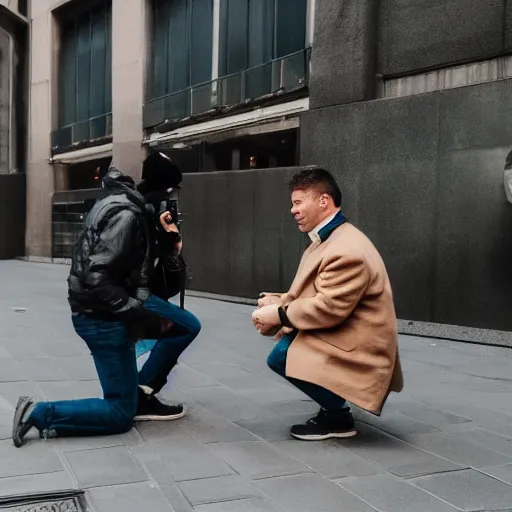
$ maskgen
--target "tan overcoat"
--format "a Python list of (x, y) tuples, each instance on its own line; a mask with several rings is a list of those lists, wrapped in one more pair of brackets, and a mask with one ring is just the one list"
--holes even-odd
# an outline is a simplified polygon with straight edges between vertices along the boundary
[(402, 391), (403, 379), (398, 350), (396, 317), (390, 283), (384, 263), (378, 251), (367, 237), (350, 223), (344, 223), (333, 231), (326, 241), (312, 243), (305, 252), (289, 292), (281, 296), (282, 306), (288, 305), (287, 314), (290, 322), (300, 331), (288, 350), (286, 376), (317, 384), (330, 390), (363, 409), (379, 415), (389, 393)]

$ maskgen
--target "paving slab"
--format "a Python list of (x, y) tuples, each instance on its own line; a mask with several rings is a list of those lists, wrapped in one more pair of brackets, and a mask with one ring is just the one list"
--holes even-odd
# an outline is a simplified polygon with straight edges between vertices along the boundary
[(419, 448), (437, 455), (453, 462), (464, 466), (481, 467), (496, 465), (501, 465), (512, 462), (511, 456), (503, 455), (490, 449), (474, 443), (467, 440), (467, 433), (453, 434), (448, 434), (439, 432), (428, 434), (415, 434), (407, 436), (407, 442)]
[(0, 440), (11, 439), (12, 429), (12, 420), (14, 412), (14, 407), (4, 398), (0, 396)]
[(163, 494), (169, 503), (171, 503), (174, 510), (174, 512), (193, 512), (194, 509), (181, 490), (178, 484), (168, 472), (165, 461), (158, 461), (144, 464), (146, 469), (160, 489)]
[(155, 462), (160, 462), (166, 474), (170, 475), (177, 482), (200, 479), (206, 479), (221, 476), (230, 475), (234, 473), (230, 466), (217, 457), (207, 448), (201, 445), (192, 439), (188, 440), (172, 441), (172, 438), (147, 442), (132, 448), (133, 454), (144, 464)]
[(64, 469), (60, 459), (49, 444), (42, 442), (35, 442), (26, 447), (29, 449), (21, 450), (14, 447), (11, 440), (0, 441), (0, 479), (3, 478), (37, 474), (58, 472)]
[(395, 438), (369, 425), (359, 423), (357, 427), (360, 435), (350, 440), (339, 442), (362, 457), (371, 461), (385, 468), (390, 472), (401, 477), (413, 477), (427, 474), (440, 473), (462, 469), (464, 466), (452, 462), (445, 459), (418, 449)]
[(349, 477), (336, 482), (342, 487), (369, 504), (381, 512), (455, 512), (457, 509), (427, 493), (415, 487), (409, 483), (403, 480), (384, 475), (379, 475), (359, 478)]
[(350, 450), (341, 446), (338, 441), (332, 440), (321, 443), (298, 442), (294, 440), (274, 443), (274, 446), (278, 447), (316, 472), (329, 479), (337, 479), (349, 476), (366, 476), (382, 474), (387, 472), (384, 468), (373, 463), (361, 457)]
[(37, 381), (66, 381), (75, 380), (75, 377), (71, 375), (62, 368), (57, 359), (43, 358), (45, 359), (25, 359), (20, 361), (19, 364), (25, 375), (30, 375), (32, 380)]
[(245, 428), (244, 423), (238, 425), (219, 415), (212, 412), (201, 406), (197, 406), (190, 409), (187, 415), (179, 424), (182, 429), (188, 433), (197, 441), (203, 444), (221, 442), (249, 441), (258, 439), (251, 433), (251, 429)]
[(85, 489), (95, 487), (109, 486), (142, 482), (148, 480), (148, 476), (140, 465), (130, 453), (126, 447), (111, 447), (107, 448), (68, 452), (64, 455), (81, 488)]
[(40, 390), (46, 400), (52, 400), (56, 401), (63, 400), (73, 400), (87, 398), (97, 398), (103, 396), (102, 390), (98, 380), (83, 381), (69, 380), (65, 380), (63, 381), (41, 381), (37, 382), (37, 386)]
[(512, 486), (512, 464), (507, 464), (507, 465), (484, 468), (478, 470), (481, 472), (491, 476), (499, 480)]
[(130, 485), (125, 485), (92, 489), (88, 493), (88, 498), (94, 508), (95, 512), (111, 512), (115, 511), (130, 512), (138, 512), (151, 510), (151, 512), (174, 512), (173, 508), (156, 484), (147, 482)]
[(278, 507), (269, 500), (266, 500), (258, 498), (251, 498), (253, 499), (248, 499), (203, 505), (195, 506), (195, 512), (283, 512), (283, 509)]
[(69, 472), (63, 470), (55, 473), (45, 473), (30, 475), (26, 475), (14, 477), (0, 478), (0, 497), (6, 497), (14, 495), (18, 495), (34, 493), (49, 493), (57, 491), (70, 490), (78, 489), (78, 485)]
[[(64, 453), (76, 451), (90, 450), (120, 446), (135, 446), (142, 443), (143, 439), (136, 429), (133, 429), (128, 432), (120, 435), (83, 437), (79, 438), (69, 437), (56, 438), (45, 441), (52, 446), (57, 453)], [(12, 423), (12, 414), (11, 421)]]
[(309, 472), (310, 468), (296, 460), (290, 457), (284, 452), (275, 448), (269, 444), (264, 442), (237, 442), (235, 443), (218, 443), (210, 445), (212, 452), (236, 470), (239, 474), (244, 475), (253, 480), (265, 478)]
[(512, 506), (512, 487), (502, 482), (474, 470), (466, 470), (440, 475), (431, 475), (415, 480), (414, 484), (420, 488), (464, 511), (493, 511), (504, 510)]
[(224, 477), (204, 479), (182, 482), (178, 484), (181, 490), (191, 504), (195, 506), (200, 504), (217, 503), (243, 499), (261, 496), (261, 492), (245, 478), (238, 475)]
[(285, 510), (289, 511), (298, 512), (374, 512), (372, 507), (334, 483), (314, 474), (309, 474), (286, 477), (267, 479), (256, 482), (257, 486), (275, 502)]
[(26, 372), (22, 367), (19, 362), (12, 358), (0, 358), (0, 382), (14, 382), (25, 381), (30, 380)]
[(259, 416), (251, 419), (241, 420), (236, 423), (256, 436), (269, 442), (278, 441), (283, 441), (291, 439), (290, 428), (291, 424), (286, 422), (281, 418), (271, 413), (263, 413)]
[(488, 431), (480, 429), (476, 429), (459, 433), (457, 437), (465, 441), (497, 452), (498, 453), (512, 458), (512, 437), (507, 437)]

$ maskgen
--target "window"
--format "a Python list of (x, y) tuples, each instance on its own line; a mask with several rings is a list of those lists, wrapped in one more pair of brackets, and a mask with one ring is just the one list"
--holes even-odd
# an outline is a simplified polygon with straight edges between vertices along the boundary
[(68, 148), (72, 145), (104, 138), (111, 133), (111, 4), (102, 2), (101, 4), (61, 18), (61, 49), (59, 75), (59, 129), (53, 133), (53, 149)]
[(149, 71), (148, 96), (144, 111), (144, 128), (151, 128), (167, 121), (174, 121), (243, 104), (269, 95), (286, 93), (306, 87), (309, 67), (309, 52), (306, 48), (306, 34), (308, 11), (312, 0), (214, 0), (153, 0), (153, 40)]
[(191, 86), (211, 81), (212, 70), (213, 0), (153, 0), (153, 48), (150, 74), (149, 95), (152, 99), (175, 93), (184, 92), (174, 97), (174, 107), (180, 116), (185, 118), (190, 107), (190, 96), (185, 90)]
[(305, 62), (303, 50), (306, 46), (306, 34), (307, 0), (221, 0), (220, 41), (220, 76), (233, 76), (224, 81), (226, 104), (257, 98), (280, 90), (293, 88), (306, 84), (299, 82), (305, 79)]

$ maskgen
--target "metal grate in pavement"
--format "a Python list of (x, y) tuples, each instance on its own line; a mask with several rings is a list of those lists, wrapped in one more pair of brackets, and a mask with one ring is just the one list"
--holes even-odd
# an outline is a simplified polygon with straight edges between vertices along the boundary
[(21, 496), (15, 496), (0, 498), (0, 512), (87, 512), (87, 508), (84, 503), (82, 491), (72, 491), (68, 492), (64, 492), (48, 494), (36, 494)]

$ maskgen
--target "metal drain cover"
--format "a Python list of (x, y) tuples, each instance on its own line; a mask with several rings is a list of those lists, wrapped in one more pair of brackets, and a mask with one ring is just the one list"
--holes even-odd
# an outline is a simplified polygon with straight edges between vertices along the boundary
[(16, 496), (0, 498), (0, 512), (87, 512), (87, 508), (84, 504), (83, 496), (83, 492), (79, 491), (74, 491), (70, 492), (66, 492), (47, 494), (35, 494), (23, 496)]
[(67, 499), (41, 503), (26, 505), (15, 505), (11, 507), (1, 508), (2, 512), (82, 512), (83, 510), (77, 499)]

